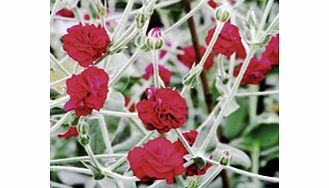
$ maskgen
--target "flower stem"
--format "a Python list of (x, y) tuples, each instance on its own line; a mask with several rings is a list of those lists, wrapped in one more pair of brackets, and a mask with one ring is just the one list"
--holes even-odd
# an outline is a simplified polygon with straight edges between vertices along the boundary
[(121, 33), (123, 28), (125, 27), (125, 23), (127, 22), (127, 19), (129, 15), (129, 12), (131, 12), (134, 2), (134, 0), (128, 0), (128, 2), (122, 15), (118, 25), (117, 26), (113, 34), (113, 39), (116, 40), (119, 35), (120, 37), (120, 33)]
[(53, 63), (57, 65), (55, 66), (58, 66), (66, 76), (69, 76), (70, 74), (58, 61), (51, 52), (50, 54), (50, 58)]
[(63, 123), (68, 119), (71, 117), (72, 111), (71, 111), (69, 112), (68, 112), (62, 116), (63, 117), (59, 120), (58, 120), (56, 124), (50, 128), (50, 135), (51, 135), (58, 130)]
[(193, 158), (195, 156), (195, 154), (190, 146), (184, 137), (179, 129), (174, 129), (174, 130), (184, 146), (188, 152), (188, 153), (192, 155)]
[(154, 72), (153, 76), (154, 78), (154, 85), (156, 88), (160, 88), (160, 79), (161, 79), (159, 75), (159, 51), (155, 49), (152, 50), (153, 62), (153, 71), (154, 69), (153, 73)]
[(59, 2), (61, 0), (56, 0), (53, 6), (53, 8), (50, 15), (50, 21), (51, 23), (53, 19), (58, 8)]
[(215, 179), (216, 176), (224, 169), (223, 166), (218, 166), (213, 172), (206, 180), (202, 182), (203, 183), (199, 185), (198, 188), (204, 188)]
[(234, 96), (239, 97), (243, 97), (254, 96), (258, 96), (271, 95), (275, 95), (279, 94), (279, 90), (274, 90), (272, 91), (268, 91), (254, 92), (238, 93)]
[[(279, 181), (279, 178), (275, 177), (270, 177), (257, 174), (249, 172), (235, 168), (231, 166), (228, 165), (223, 167), (228, 170), (230, 170), (238, 174), (239, 174), (250, 177), (259, 179), (260, 180), (276, 183), (280, 182)], [(222, 165), (217, 161), (215, 161), (211, 159), (204, 159), (208, 162), (214, 165), (217, 165), (222, 166), (224, 165)]]
[(185, 22), (192, 16), (200, 9), (201, 9), (203, 5), (208, 1), (206, 0), (201, 0), (193, 9), (178, 21), (173, 25), (165, 31), (164, 30), (164, 34), (166, 34), (171, 31), (175, 29)]
[(108, 153), (109, 154), (113, 154), (113, 150), (111, 145), (111, 141), (109, 135), (106, 123), (103, 115), (98, 115), (99, 118), (98, 119), (102, 134), (103, 139), (106, 149), (106, 150)]
[(251, 59), (256, 51), (257, 50), (253, 47), (252, 47), (244, 61), (244, 62), (238, 75), (229, 94), (224, 103), (222, 108), (217, 117), (215, 120), (214, 124), (211, 128), (205, 140), (201, 146), (200, 149), (201, 152), (205, 151), (205, 150), (209, 143), (213, 135), (215, 135), (216, 131), (224, 116), (226, 111), (231, 103), (236, 93), (244, 74), (246, 71)]
[(78, 7), (74, 7), (73, 10), (74, 14), (77, 18), (79, 22), (83, 25), (85, 25), (85, 22), (80, 13)]
[(129, 60), (118, 72), (112, 79), (109, 83), (109, 87), (112, 87), (119, 79), (125, 70), (141, 55), (141, 52), (138, 50), (136, 50), (132, 57)]
[(130, 113), (132, 112), (120, 112), (112, 111), (104, 110), (100, 110), (98, 113), (103, 115), (107, 115), (117, 117), (125, 117), (134, 118), (138, 118), (138, 114), (136, 112)]
[[(52, 165), (59, 164), (72, 163), (81, 161), (85, 161), (90, 160), (90, 157), (88, 156), (81, 156), (79, 157), (74, 157), (59, 159), (50, 160), (50, 164)], [(125, 156), (125, 154), (101, 154), (99, 155), (95, 155), (93, 156), (97, 159), (104, 159), (113, 158), (117, 158)]]
[(260, 32), (263, 30), (265, 23), (270, 11), (273, 4), (274, 0), (268, 0), (266, 7), (261, 20), (259, 26), (259, 27), (257, 31), (257, 35), (260, 35)]

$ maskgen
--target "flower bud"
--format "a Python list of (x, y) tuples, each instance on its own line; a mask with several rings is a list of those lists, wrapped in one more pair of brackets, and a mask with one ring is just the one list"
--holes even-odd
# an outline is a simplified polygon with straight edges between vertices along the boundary
[(232, 155), (231, 157), (231, 152), (229, 150), (225, 150), (223, 151), (222, 151), (219, 161), (219, 162), (221, 165), (225, 165), (225, 166), (230, 164), (230, 162)]
[(90, 142), (90, 137), (88, 135), (84, 134), (83, 135), (79, 135), (78, 140), (79, 138), (79, 143), (84, 146), (88, 145)]
[(135, 19), (136, 21), (136, 25), (138, 29), (144, 28), (143, 27), (144, 25), (146, 20), (146, 16), (142, 13), (138, 13)]
[(215, 16), (218, 21), (222, 22), (226, 22), (229, 18), (231, 13), (230, 9), (226, 6), (221, 6), (217, 8), (215, 12), (215, 15), (217, 16)]
[(247, 15), (247, 19), (249, 26), (254, 27), (252, 28), (257, 29), (257, 22), (255, 13), (253, 9), (254, 8), (250, 8), (250, 10), (249, 10)]
[(89, 125), (85, 122), (83, 121), (79, 124), (77, 125), (79, 126), (77, 126), (79, 134), (84, 135), (86, 135), (88, 132)]
[(148, 34), (148, 36), (146, 40), (147, 44), (150, 49), (159, 49), (163, 46), (164, 42), (164, 38), (163, 38), (161, 29), (157, 27), (152, 29), (151, 29)]

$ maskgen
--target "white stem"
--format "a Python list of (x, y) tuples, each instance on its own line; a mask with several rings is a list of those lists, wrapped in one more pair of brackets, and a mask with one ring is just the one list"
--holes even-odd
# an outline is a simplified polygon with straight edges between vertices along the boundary
[(138, 114), (135, 112), (131, 113), (133, 112), (119, 112), (113, 111), (103, 110), (98, 111), (100, 112), (96, 112), (103, 115), (107, 115), (117, 117), (125, 117), (134, 118), (138, 118)]
[(50, 21), (51, 23), (56, 13), (59, 3), (60, 0), (56, 0), (53, 6), (53, 8), (51, 12), (50, 19)]
[(160, 88), (160, 79), (161, 79), (159, 75), (159, 64), (158, 59), (159, 51), (155, 49), (152, 50), (153, 60), (153, 68), (154, 72), (153, 70), (154, 74), (153, 72), (154, 81), (154, 85), (156, 88)]
[(174, 129), (174, 130), (176, 133), (178, 137), (181, 141), (185, 148), (192, 157), (196, 155), (195, 154), (192, 149), (188, 143), (179, 129)]
[(274, 0), (268, 0), (264, 13), (260, 22), (259, 27), (257, 31), (257, 35), (259, 35), (262, 30), (263, 30), (265, 23), (270, 11), (273, 4)]
[(198, 188), (202, 188), (206, 187), (209, 183), (211, 183), (216, 176), (223, 170), (223, 166), (218, 166), (213, 172), (206, 180), (202, 182), (203, 183), (199, 185)]
[(51, 181), (50, 180), (51, 187), (54, 188), (73, 188), (73, 187), (63, 184)]
[(175, 29), (185, 22), (192, 16), (200, 9), (201, 9), (203, 5), (208, 1), (206, 0), (201, 0), (193, 9), (178, 21), (173, 25), (165, 31), (164, 30), (164, 34), (166, 34), (171, 31)]
[(279, 90), (273, 90), (275, 91), (270, 91), (254, 92), (238, 93), (234, 96), (239, 97), (254, 96), (259, 96), (270, 95), (274, 95), (279, 94)]
[(239, 174), (246, 176), (247, 176), (259, 179), (260, 180), (276, 183), (279, 183), (279, 178), (275, 177), (270, 177), (257, 174), (256, 174), (249, 172), (238, 169), (231, 166), (225, 166), (226, 169), (231, 170), (236, 173)]
[(69, 76), (70, 74), (58, 61), (54, 56), (53, 54), (50, 54), (50, 58), (52, 62), (58, 66), (66, 76)]
[(103, 115), (98, 115), (99, 124), (101, 129), (102, 135), (106, 149), (107, 153), (109, 154), (113, 154), (113, 150), (111, 145), (111, 141), (109, 135), (106, 123)]
[[(154, 6), (154, 9), (162, 8), (168, 6), (175, 4), (178, 2), (180, 2), (180, 0), (169, 0), (171, 1), (167, 1), (159, 3)], [(111, 16), (106, 19), (107, 21), (112, 20), (119, 19), (124, 15), (122, 14), (118, 15)], [(137, 9), (139, 10), (134, 10), (129, 12), (128, 15), (130, 16), (138, 13), (141, 10)]]
[(74, 7), (73, 10), (74, 14), (77, 18), (79, 22), (83, 25), (85, 25), (85, 22), (83, 18), (82, 18), (80, 13), (78, 7)]
[[(279, 178), (275, 177), (270, 177), (257, 174), (256, 174), (242, 170), (236, 168), (228, 165), (226, 166), (224, 166), (224, 168), (232, 171), (238, 174), (244, 175), (245, 176), (257, 178), (257, 179), (270, 182), (277, 183), (279, 182)], [(211, 159), (204, 159), (208, 162), (214, 165), (222, 166), (224, 165), (222, 165), (218, 162)]]
[(217, 117), (215, 120), (214, 124), (211, 128), (205, 140), (201, 146), (200, 149), (201, 152), (205, 151), (205, 150), (209, 143), (211, 139), (216, 132), (218, 127), (222, 120), (224, 116), (226, 111), (231, 103), (236, 93), (244, 74), (245, 74), (246, 71), (251, 59), (256, 51), (256, 50), (253, 46), (244, 61), (240, 71), (227, 98), (226, 98), (222, 108)]
[[(90, 160), (90, 157), (88, 156), (81, 156), (79, 157), (74, 157), (59, 159), (50, 160), (50, 164), (53, 165), (58, 164), (71, 163), (75, 162), (82, 161)], [(125, 154), (101, 154), (99, 155), (94, 155), (95, 158), (100, 159), (116, 158), (125, 156)]]
[(54, 87), (58, 85), (63, 83), (64, 82), (71, 77), (69, 76), (62, 78), (51, 83), (50, 86), (50, 87)]
[(57, 121), (57, 123), (50, 128), (50, 135), (51, 135), (60, 128), (60, 127), (65, 121), (71, 117), (72, 111), (71, 112), (67, 112), (67, 113), (63, 115), (61, 119)]
[(60, 105), (68, 100), (69, 100), (69, 96), (67, 96), (69, 95), (65, 96), (54, 101), (50, 104), (50, 108), (52, 108), (56, 106)]
[(127, 19), (129, 15), (129, 12), (131, 12), (134, 2), (134, 0), (128, 0), (128, 2), (122, 15), (120, 21), (115, 30), (113, 34), (113, 39), (116, 40), (117, 40), (117, 37), (121, 35), (119, 34), (123, 31), (122, 30), (125, 26)]
[(132, 57), (129, 60), (118, 72), (114, 77), (109, 83), (109, 87), (112, 87), (119, 79), (122, 75), (125, 70), (141, 55), (141, 52), (138, 50), (136, 50)]

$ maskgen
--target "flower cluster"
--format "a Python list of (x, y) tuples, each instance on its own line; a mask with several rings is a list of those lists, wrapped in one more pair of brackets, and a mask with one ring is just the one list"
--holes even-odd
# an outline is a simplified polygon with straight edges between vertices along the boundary
[(66, 34), (61, 37), (64, 43), (63, 48), (68, 54), (72, 58), (78, 62), (80, 66), (86, 68), (78, 75), (74, 74), (66, 81), (67, 89), (67, 93), (70, 97), (69, 101), (64, 106), (64, 110), (67, 111), (75, 110), (77, 117), (90, 115), (93, 109), (100, 110), (103, 106), (107, 98), (109, 77), (105, 71), (92, 65), (93, 62), (101, 57), (103, 53), (105, 53), (110, 42), (110, 40), (104, 28), (100, 26), (90, 25), (88, 24), (84, 25), (78, 24), (68, 29)]
[(137, 103), (136, 105), (139, 118), (140, 118), (146, 127), (147, 130), (152, 130), (156, 129), (160, 133), (164, 133), (168, 131), (173, 128), (180, 128), (185, 122), (185, 117), (187, 113), (187, 107), (184, 98), (176, 91), (169, 88), (162, 88), (158, 89), (154, 88), (148, 88), (146, 91), (147, 98)]

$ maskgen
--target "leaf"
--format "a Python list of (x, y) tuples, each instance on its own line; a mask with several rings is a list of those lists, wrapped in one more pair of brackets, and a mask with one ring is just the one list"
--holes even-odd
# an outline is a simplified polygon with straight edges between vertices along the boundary
[(54, 100), (58, 97), (62, 95), (60, 92), (55, 89), (51, 88), (50, 89), (50, 99), (53, 100)]
[(251, 147), (255, 146), (255, 145), (260, 147), (261, 148), (265, 148), (273, 146), (277, 144), (278, 144), (279, 138), (279, 128), (278, 124), (274, 123), (266, 124), (267, 123), (263, 123), (258, 125), (254, 128), (243, 138), (244, 142), (247, 146)]
[(193, 160), (198, 166), (201, 170), (206, 166), (206, 163), (204, 159), (200, 157), (197, 156), (197, 157), (192, 158)]
[(239, 103), (240, 107), (239, 109), (226, 118), (224, 120), (222, 128), (222, 132), (224, 136), (225, 137), (230, 140), (231, 140), (239, 136), (240, 134), (244, 129), (247, 124), (246, 124), (248, 116), (248, 100), (242, 99), (238, 99), (237, 102)]

